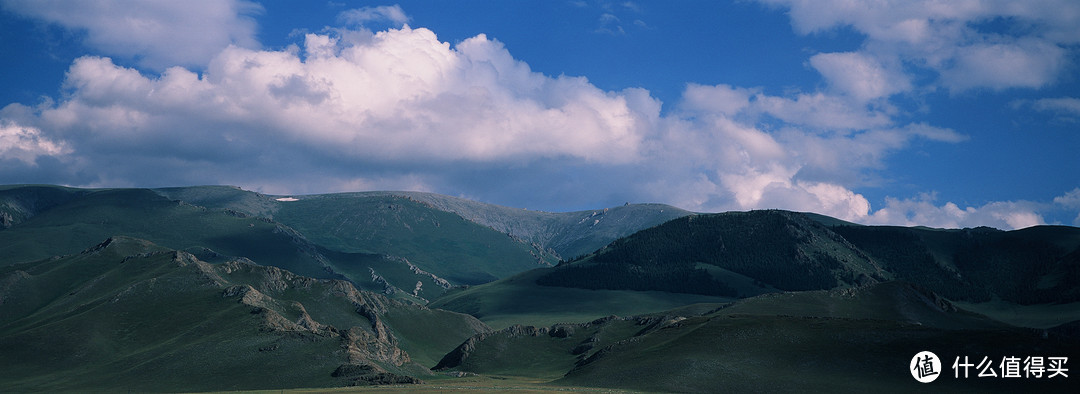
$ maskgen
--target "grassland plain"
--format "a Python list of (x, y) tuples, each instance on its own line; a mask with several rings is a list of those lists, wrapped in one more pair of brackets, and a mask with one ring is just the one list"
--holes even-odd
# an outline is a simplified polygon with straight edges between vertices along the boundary
[(474, 375), (463, 377), (441, 375), (436, 377), (429, 378), (419, 384), (346, 387), (332, 388), (304, 388), (298, 389), (264, 390), (223, 391), (213, 393), (273, 394), (286, 393), (296, 394), (319, 393), (384, 393), (391, 394), (432, 393), (517, 393), (523, 394), (571, 392), (580, 393), (640, 393), (644, 391), (564, 385), (554, 385), (545, 379), (524, 378), (515, 376), (484, 376)]

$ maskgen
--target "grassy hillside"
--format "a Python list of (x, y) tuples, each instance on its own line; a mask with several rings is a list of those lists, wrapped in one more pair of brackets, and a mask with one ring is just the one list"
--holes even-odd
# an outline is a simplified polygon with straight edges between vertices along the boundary
[(6, 229), (18, 224), (41, 212), (76, 198), (85, 192), (76, 189), (45, 185), (16, 185), (12, 186), (0, 186), (0, 229)]
[[(867, 287), (838, 291), (793, 292), (755, 297), (728, 304), (705, 305), (630, 318), (609, 318), (582, 324), (563, 324), (542, 328), (516, 326), (472, 338), (442, 360), (439, 369), (486, 374), (502, 374), (551, 379), (557, 384), (665, 392), (770, 391), (909, 391), (928, 388), (913, 380), (906, 366), (914, 354), (929, 349), (950, 362), (959, 355), (1002, 357), (1011, 354), (1078, 354), (1080, 346), (1074, 337), (1051, 330), (1045, 337), (1041, 332), (1014, 328), (972, 313), (959, 310), (929, 292), (905, 283), (888, 282)], [(943, 376), (932, 389), (949, 391), (1034, 389), (1064, 391), (1070, 388), (1067, 381), (1044, 381), (958, 380)], [(536, 355), (523, 358), (514, 354)]]
[(1022, 304), (1067, 303), (1080, 301), (1080, 227), (1040, 226), (1014, 231), (1003, 231), (987, 228), (951, 230), (881, 226), (860, 226), (825, 220), (820, 216), (781, 211), (753, 211), (687, 216), (615, 241), (597, 252), (558, 266), (536, 280), (540, 285), (594, 289), (627, 290), (647, 290), (743, 297), (775, 291), (823, 290), (897, 279), (917, 283), (956, 301), (984, 302), (996, 299)]
[(195, 186), (193, 187), (177, 187), (153, 189), (153, 191), (171, 200), (178, 200), (215, 210), (228, 210), (241, 213), (247, 216), (254, 216), (266, 218), (273, 218), (274, 213), (278, 210), (280, 201), (276, 197), (254, 192), (243, 190), (237, 187), (229, 186)]
[(434, 209), (405, 197), (337, 194), (333, 195), (303, 196), (297, 201), (281, 203), (274, 220), (285, 223), (303, 233), (311, 240), (330, 249), (345, 252), (380, 253), (403, 257), (418, 267), (457, 284), (478, 284), (547, 264), (532, 248), (492, 229), (468, 221), (455, 214)]
[(864, 251), (898, 278), (922, 284), (952, 299), (982, 302), (998, 299), (1021, 304), (1064, 303), (1080, 301), (1080, 228), (1059, 226), (1039, 226), (1013, 231), (1003, 231), (987, 228), (952, 230), (940, 230), (919, 228), (856, 226), (838, 226), (831, 229)]
[[(469, 316), (410, 305), (358, 290), (346, 281), (318, 280), (242, 261), (208, 264), (191, 255), (132, 238), (115, 237), (76, 255), (2, 267), (0, 273), (0, 378), (6, 390), (61, 391), (190, 391), (340, 386), (353, 384), (404, 383), (426, 375), (436, 354), (443, 354), (467, 338), (488, 328)], [(424, 327), (441, 333), (437, 339), (427, 338), (427, 333), (403, 327)]]
[(180, 201), (170, 200), (146, 189), (102, 189), (93, 191), (73, 190), (62, 203), (40, 211), (18, 224), (0, 232), (0, 265), (46, 258), (51, 256), (75, 253), (113, 235), (120, 235), (144, 239), (174, 249), (192, 249), (208, 255), (241, 256), (310, 276), (329, 278), (335, 275), (326, 268), (330, 265), (318, 255), (317, 248), (286, 227), (268, 220), (244, 216), (228, 211), (212, 210)]
[(662, 204), (633, 204), (594, 210), (556, 213), (506, 207), (431, 193), (403, 192), (396, 193), (427, 204), (437, 209), (455, 213), (469, 220), (507, 234), (531, 244), (543, 251), (548, 251), (559, 258), (568, 259), (592, 252), (617, 239), (676, 218), (693, 214), (688, 211)]
[(469, 314), (478, 318), (494, 328), (503, 328), (518, 324), (542, 326), (567, 322), (584, 322), (611, 315), (627, 316), (661, 311), (695, 303), (708, 303), (729, 302), (731, 298), (714, 296), (656, 291), (596, 290), (543, 286), (536, 284), (537, 279), (552, 271), (552, 267), (530, 271), (491, 283), (455, 290), (434, 301), (428, 306)]
[(377, 192), (300, 196), (271, 196), (227, 186), (204, 186), (151, 189), (78, 189), (49, 186), (6, 186), (0, 189), (0, 265), (74, 252), (96, 241), (115, 234), (144, 238), (172, 248), (188, 250), (208, 260), (241, 256), (315, 277), (346, 277), (365, 289), (383, 291), (395, 297), (420, 301), (435, 298), (452, 285), (485, 283), (530, 269), (555, 264), (562, 255), (587, 253), (619, 237), (688, 212), (657, 204), (632, 205), (588, 212), (550, 213), (509, 208), (427, 193), (401, 192)]
[[(274, 198), (229, 187), (204, 187), (161, 189), (76, 189), (42, 186), (0, 188), (0, 212), (6, 227), (0, 227), (0, 265), (73, 253), (115, 234), (145, 239), (170, 248), (187, 250), (211, 261), (236, 257), (243, 257), (317, 278), (347, 278), (365, 289), (420, 301), (437, 296), (453, 284), (484, 282), (540, 265), (531, 247), (500, 233), (464, 220), (453, 214), (432, 209), (399, 197), (353, 199), (345, 195), (312, 197), (303, 201), (278, 201)], [(277, 213), (304, 231), (268, 217), (252, 215)], [(329, 220), (359, 221), (356, 227), (330, 226)]]
[[(1043, 392), (1068, 392), (1073, 388), (1067, 380), (1005, 379), (954, 379), (950, 363), (958, 356), (985, 357), (999, 361), (1005, 356), (1019, 354), (1077, 354), (1076, 341), (1060, 338), (1045, 340), (1031, 332), (1015, 329), (949, 330), (883, 320), (864, 320), (752, 315), (707, 315), (682, 320), (670, 326), (620, 342), (585, 360), (555, 383), (562, 384), (668, 392), (766, 391), (773, 392), (911, 392), (929, 389), (946, 392), (1009, 392), (1036, 390)], [(929, 386), (916, 382), (907, 367), (913, 355), (929, 348), (944, 360), (944, 375)]]
[[(827, 289), (883, 280), (888, 274), (854, 246), (819, 223), (800, 214), (782, 211), (753, 211), (690, 216), (674, 220), (621, 239), (596, 253), (560, 266), (537, 280), (541, 285), (598, 289), (654, 290), (735, 297), (759, 294), (771, 288), (783, 290), (804, 290)], [(740, 277), (750, 278), (755, 288), (747, 289)]]
[[(462, 381), (491, 383), (499, 377), (551, 387), (590, 387), (653, 391), (912, 391), (920, 388), (905, 368), (912, 355), (921, 350), (933, 350), (950, 363), (955, 356), (1080, 356), (1080, 228), (1045, 225), (1011, 232), (985, 228), (950, 230), (857, 225), (818, 215), (773, 210), (699, 215), (658, 204), (634, 204), (591, 211), (552, 213), (510, 208), (428, 193), (381, 192), (275, 197), (223, 186), (152, 189), (79, 189), (49, 186), (4, 186), (0, 188), (0, 386), (9, 391), (187, 391), (321, 387), (452, 379), (447, 375), (431, 375), (430, 369), (481, 374)], [(946, 391), (1065, 391), (1059, 380), (945, 379), (931, 387)]]

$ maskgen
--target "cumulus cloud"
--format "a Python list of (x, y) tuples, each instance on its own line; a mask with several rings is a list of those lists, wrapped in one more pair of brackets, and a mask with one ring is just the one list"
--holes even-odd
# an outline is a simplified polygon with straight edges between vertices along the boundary
[(1080, 98), (1068, 97), (1060, 97), (1058, 98), (1046, 98), (1029, 101), (1017, 101), (1013, 103), (1013, 108), (1019, 108), (1027, 106), (1037, 111), (1054, 113), (1061, 120), (1076, 122), (1080, 120)]
[(914, 226), (918, 225), (931, 227), (948, 228), (987, 226), (1003, 229), (1019, 229), (1044, 224), (1044, 219), (1038, 212), (1043, 208), (1037, 203), (1022, 201), (991, 202), (978, 207), (967, 207), (963, 208), (952, 202), (936, 205), (936, 193), (925, 193), (916, 198), (906, 199), (886, 198), (886, 206), (876, 211), (862, 222), (873, 224), (885, 224)]
[(833, 88), (858, 100), (863, 101), (885, 97), (911, 89), (911, 85), (907, 78), (899, 71), (888, 69), (875, 58), (856, 52), (842, 52), (840, 53), (822, 53), (812, 56), (809, 61), (812, 67), (824, 76)]
[(1080, 209), (1080, 187), (1072, 190), (1061, 196), (1056, 197), (1052, 200), (1055, 204), (1059, 204), (1065, 207), (1076, 209)]
[[(665, 119), (662, 139), (658, 140), (666, 152), (653, 161), (665, 163), (674, 169), (664, 175), (659, 190), (677, 190), (687, 206), (715, 211), (778, 208), (817, 212), (853, 221), (865, 221), (873, 212), (867, 198), (851, 189), (851, 185), (865, 184), (868, 171), (883, 168), (883, 159), (918, 139), (949, 143), (965, 142), (968, 137), (953, 130), (920, 123), (897, 125), (887, 114), (840, 97), (823, 93), (797, 94), (792, 98), (766, 95), (757, 89), (736, 88), (726, 85), (709, 86), (692, 84), (687, 86), (678, 113)], [(772, 130), (762, 127), (773, 123), (769, 119), (781, 119), (779, 126)]]
[[(451, 190), (455, 185), (438, 179), (449, 178), (475, 183), (492, 181), (458, 174), (488, 166), (533, 167), (538, 160), (550, 160), (570, 166), (619, 166), (641, 162), (649, 133), (659, 119), (660, 104), (644, 90), (602, 91), (581, 77), (550, 77), (531, 71), (528, 65), (513, 58), (501, 43), (481, 35), (454, 45), (439, 41), (431, 30), (404, 28), (377, 32), (308, 34), (302, 48), (268, 51), (229, 46), (218, 53), (201, 74), (176, 66), (154, 75), (118, 65), (106, 57), (88, 56), (77, 59), (66, 74), (64, 99), (34, 107), (12, 103), (1, 116), (20, 124), (19, 132), (5, 130), (5, 136), (21, 142), (4, 152), (7, 156), (32, 159), (31, 154), (66, 152), (80, 158), (91, 170), (69, 175), (63, 182), (79, 185), (229, 183), (283, 191), (289, 181), (293, 192), (347, 191), (352, 185)], [(47, 149), (70, 145), (75, 151)]]
[(1052, 202), (1059, 207), (1070, 212), (1076, 212), (1077, 215), (1071, 224), (1080, 226), (1080, 186), (1068, 192), (1061, 196), (1055, 197)]
[[(146, 183), (149, 175), (175, 183), (233, 183), (279, 193), (319, 192), (369, 188), (400, 188), (448, 191), (496, 187), (492, 180), (502, 178), (500, 188), (565, 201), (570, 193), (593, 199), (610, 192), (675, 203), (690, 209), (709, 211), (737, 209), (780, 208), (813, 211), (857, 221), (872, 213), (868, 200), (848, 187), (859, 173), (879, 166), (882, 158), (916, 138), (960, 143), (965, 138), (951, 130), (920, 124), (896, 126), (886, 114), (822, 93), (798, 94), (791, 98), (766, 95), (759, 90), (721, 86), (689, 85), (677, 111), (661, 116), (660, 103), (645, 90), (602, 91), (580, 77), (541, 75), (511, 56), (501, 43), (481, 35), (454, 45), (439, 41), (431, 30), (405, 28), (374, 32), (307, 34), (303, 48), (274, 51), (227, 47), (200, 74), (176, 66), (152, 77), (114, 63), (108, 58), (88, 56), (75, 60), (67, 74), (65, 101), (37, 108), (14, 106), (6, 112), (19, 113), (36, 127), (80, 148), (82, 162), (100, 163), (83, 183), (91, 185), (114, 182)], [(780, 119), (782, 127), (772, 132), (759, 126), (766, 119)]]
[[(1040, 88), (1054, 81), (1065, 72), (1069, 57), (1066, 49), (1080, 40), (1080, 31), (1074, 17), (1080, 13), (1080, 3), (1063, 0), (1049, 0), (1019, 3), (984, 0), (945, 2), (931, 0), (905, 1), (853, 2), (844, 0), (758, 0), (787, 10), (795, 31), (801, 34), (813, 34), (839, 27), (850, 27), (867, 37), (859, 53), (876, 58), (884, 65), (897, 58), (916, 69), (934, 71), (939, 77), (937, 83), (953, 92), (975, 89)], [(810, 63), (838, 87), (866, 96), (872, 96), (904, 87), (900, 80), (884, 83), (871, 64), (850, 54), (846, 57), (818, 58)], [(991, 23), (1003, 23), (1013, 28), (999, 32), (984, 28)], [(842, 68), (852, 69), (863, 76), (838, 74)]]
[(40, 129), (21, 126), (9, 120), (0, 121), (0, 162), (11, 161), (18, 161), (30, 166), (36, 166), (37, 158), (43, 156), (59, 156), (71, 153), (71, 148), (62, 141), (54, 141), (43, 135)]
[(880, 128), (851, 133), (807, 133), (797, 129), (786, 129), (778, 132), (778, 138), (788, 146), (799, 147), (790, 154), (799, 160), (802, 165), (800, 175), (807, 178), (815, 178), (839, 181), (849, 185), (856, 185), (872, 183), (868, 178), (867, 169), (883, 169), (885, 159), (890, 155), (908, 146), (917, 139), (950, 143), (958, 143), (966, 141), (968, 137), (950, 129), (940, 128), (919, 123), (896, 127)]
[(344, 11), (339, 14), (338, 19), (347, 24), (362, 26), (370, 22), (389, 22), (399, 26), (408, 23), (410, 19), (401, 7), (396, 4), (392, 6), (386, 6), (366, 7)]
[(736, 88), (729, 85), (720, 85), (710, 86), (691, 83), (686, 88), (683, 94), (683, 101), (682, 105), (684, 109), (705, 113), (715, 113), (727, 115), (734, 115), (746, 109), (750, 104), (750, 98), (758, 94), (757, 90), (742, 88)]
[(82, 57), (71, 66), (65, 85), (71, 92), (71, 99), (40, 114), (50, 128), (68, 133), (89, 133), (109, 139), (135, 141), (141, 145), (170, 140), (176, 130), (190, 131), (190, 116), (233, 125), (223, 138), (234, 144), (253, 143), (268, 136), (307, 145), (341, 156), (358, 156), (385, 159), (402, 159), (412, 156), (428, 159), (477, 160), (566, 156), (609, 162), (635, 161), (649, 116), (656, 116), (659, 107), (643, 91), (604, 92), (580, 78), (566, 77), (551, 78), (532, 72), (527, 65), (513, 59), (499, 42), (478, 35), (453, 47), (437, 40), (431, 30), (403, 28), (376, 33), (365, 42), (346, 42), (340, 37), (308, 34), (303, 52), (265, 51), (229, 47), (216, 56), (202, 76), (181, 68), (170, 68), (158, 78), (148, 77), (100, 57)]
[(958, 48), (953, 59), (953, 65), (942, 69), (941, 74), (946, 86), (953, 90), (961, 91), (979, 87), (986, 87), (997, 89), (1020, 87), (1025, 88), (1039, 88), (1055, 80), (1065, 68), (1066, 58), (1064, 49), (1052, 43), (1035, 39), (1027, 39), (1009, 43), (991, 44), (978, 44)]
[(142, 66), (157, 70), (177, 65), (199, 68), (226, 46), (258, 47), (255, 37), (256, 25), (251, 15), (261, 12), (261, 6), (245, 0), (150, 1), (109, 0), (93, 1), (33, 0), (3, 0), (2, 5), (5, 10), (58, 25), (76, 31), (85, 32), (85, 44), (107, 54), (133, 59)]
[[(830, 90), (772, 96), (759, 88), (689, 84), (679, 103), (664, 114), (660, 102), (643, 89), (602, 90), (583, 77), (542, 75), (514, 57), (499, 41), (480, 35), (452, 44), (439, 40), (433, 31), (406, 26), (381, 31), (334, 29), (304, 36), (303, 44), (275, 51), (226, 40), (203, 43), (215, 52), (193, 67), (182, 66), (198, 59), (190, 55), (157, 73), (137, 70), (100, 55), (77, 58), (67, 72), (62, 99), (33, 107), (13, 103), (0, 112), (0, 159), (27, 167), (41, 163), (54, 166), (60, 183), (88, 186), (159, 186), (183, 184), (228, 183), (277, 194), (313, 193), (371, 189), (408, 189), (536, 203), (553, 200), (582, 208), (607, 200), (660, 201), (699, 211), (776, 208), (818, 212), (857, 222), (959, 226), (982, 224), (1017, 227), (1043, 222), (1035, 209), (1025, 203), (995, 203), (961, 209), (955, 204), (937, 205), (933, 198), (891, 199), (876, 212), (866, 197), (853, 189), (883, 165), (884, 158), (918, 140), (960, 144), (968, 137), (950, 129), (898, 121), (887, 104), (867, 104), (912, 88), (894, 64), (860, 52), (815, 54), (809, 61), (830, 83)], [(397, 6), (346, 10), (341, 21), (358, 26), (373, 21), (405, 22), (409, 19)], [(83, 26), (59, 17), (38, 16), (68, 26)]]
[(821, 129), (866, 129), (887, 126), (892, 122), (891, 117), (883, 111), (869, 110), (864, 106), (852, 103), (841, 97), (820, 92), (799, 94), (793, 98), (760, 94), (754, 97), (754, 109), (789, 123), (809, 127)]

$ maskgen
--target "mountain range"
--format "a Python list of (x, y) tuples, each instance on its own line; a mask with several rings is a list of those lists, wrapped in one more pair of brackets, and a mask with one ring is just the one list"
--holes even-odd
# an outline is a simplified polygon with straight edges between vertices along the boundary
[[(774, 210), (701, 214), (661, 204), (633, 204), (586, 211), (555, 213), (505, 207), (430, 193), (377, 192), (287, 196), (270, 195), (223, 186), (146, 189), (85, 189), (43, 185), (0, 185), (0, 383), (15, 391), (195, 391), (411, 384), (508, 377), (546, 385), (655, 391), (780, 390), (866, 391), (886, 383), (904, 392), (919, 386), (906, 368), (911, 356), (929, 346), (945, 356), (1077, 355), (1080, 340), (1080, 228), (1042, 225), (1020, 230), (863, 226), (815, 214)], [(1050, 391), (1068, 388), (1054, 380), (1026, 380), (1006, 385), (951, 379), (938, 388), (1017, 389), (1029, 383)]]

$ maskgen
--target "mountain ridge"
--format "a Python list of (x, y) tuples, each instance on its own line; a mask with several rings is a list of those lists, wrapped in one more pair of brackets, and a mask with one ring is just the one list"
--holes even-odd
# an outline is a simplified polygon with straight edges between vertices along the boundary
[[(691, 213), (660, 204), (633, 204), (589, 211), (550, 213), (503, 207), (430, 193), (375, 192), (276, 197), (225, 186), (148, 189), (81, 189), (39, 185), (0, 187), (0, 380), (14, 390), (197, 391), (440, 382), (477, 373), (492, 382), (503, 376), (554, 385), (653, 391), (755, 390), (763, 379), (790, 391), (818, 384), (823, 390), (866, 391), (886, 382), (904, 392), (914, 388), (906, 365), (914, 351), (932, 349), (945, 358), (962, 355), (1075, 355), (1080, 317), (1080, 228), (1046, 225), (1008, 232), (989, 228), (955, 229), (859, 225), (815, 214), (770, 210), (709, 214)], [(985, 381), (974, 382), (979, 390), (1022, 388)], [(1035, 381), (1037, 387), (1060, 390), (1055, 382)], [(945, 382), (944, 391), (971, 389)]]
[[(470, 336), (490, 329), (468, 315), (428, 309), (357, 290), (348, 281), (312, 278), (242, 260), (208, 264), (185, 252), (161, 247), (140, 239), (117, 236), (77, 254), (4, 267), (0, 273), (0, 304), (6, 313), (0, 315), (0, 360), (0, 378), (8, 389), (77, 390), (81, 387), (115, 390), (183, 391), (324, 386), (383, 383), (417, 383), (436, 358)], [(428, 338), (394, 328), (415, 325), (440, 326), (442, 338)], [(233, 379), (207, 379), (225, 372), (234, 374)]]

